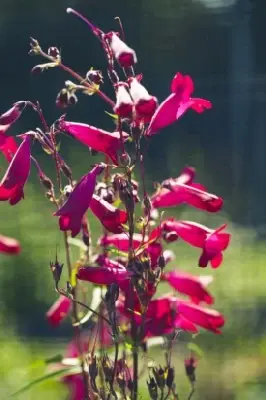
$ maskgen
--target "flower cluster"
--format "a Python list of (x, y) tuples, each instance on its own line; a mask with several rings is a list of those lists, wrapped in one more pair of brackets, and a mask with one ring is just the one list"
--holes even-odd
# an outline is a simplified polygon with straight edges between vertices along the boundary
[[(63, 286), (61, 276), (63, 265), (57, 261), (50, 264), (59, 297), (46, 314), (50, 325), (57, 326), (71, 313), (77, 344), (69, 357), (80, 367), (64, 376), (64, 381), (71, 389), (72, 399), (106, 398), (102, 394), (105, 389), (115, 399), (119, 389), (125, 399), (128, 395), (134, 400), (138, 395), (138, 353), (154, 337), (171, 338), (178, 330), (197, 333), (201, 328), (219, 334), (225, 322), (223, 315), (212, 308), (214, 298), (207, 288), (213, 276), (205, 275), (193, 275), (175, 268), (169, 271), (168, 264), (174, 265), (175, 255), (168, 246), (179, 239), (201, 249), (198, 265), (203, 268), (209, 265), (214, 269), (221, 265), (224, 252), (229, 245), (230, 237), (225, 225), (212, 229), (192, 221), (185, 221), (161, 215), (158, 219), (151, 217), (158, 212), (184, 204), (211, 213), (218, 212), (223, 206), (222, 198), (209, 192), (203, 185), (195, 182), (195, 169), (186, 166), (179, 176), (167, 179), (158, 186), (155, 192), (149, 196), (145, 189), (144, 162), (141, 146), (141, 138), (148, 139), (176, 121), (190, 109), (200, 113), (211, 108), (211, 101), (192, 97), (194, 85), (190, 76), (176, 73), (171, 82), (171, 94), (159, 104), (158, 99), (145, 88), (143, 75), (135, 73), (137, 55), (116, 32), (104, 32), (74, 10), (67, 10), (85, 21), (102, 46), (107, 61), (107, 75), (114, 88), (114, 101), (101, 90), (105, 74), (92, 68), (84, 78), (63, 64), (59, 50), (54, 46), (45, 53), (34, 38), (31, 42), (31, 54), (42, 56), (50, 62), (33, 67), (43, 71), (48, 68), (57, 67), (69, 72), (78, 82), (67, 81), (56, 99), (56, 105), (65, 107), (77, 103), (79, 94), (100, 96), (111, 108), (116, 126), (111, 132), (84, 123), (68, 121), (64, 115), (49, 127), (38, 104), (22, 101), (16, 103), (0, 117), (0, 149), (9, 163), (8, 167), (0, 184), (0, 200), (15, 205), (24, 197), (25, 186), (31, 169), (31, 160), (36, 165), (39, 178), (48, 198), (55, 206), (54, 217), (58, 217), (58, 225), (64, 236), (66, 248), (66, 260), (69, 276), (67, 285)], [(57, 138), (63, 133), (91, 150), (104, 155), (103, 161), (95, 165), (77, 181), (73, 181), (71, 168), (67, 165), (58, 150)], [(39, 114), (43, 127), (19, 136), (22, 141), (19, 147), (14, 138), (6, 134), (8, 129), (28, 106)], [(154, 369), (148, 385), (151, 398), (168, 387), (169, 395), (177, 396), (174, 381), (174, 370), (169, 361), (165, 368)], [(54, 160), (57, 176), (57, 185), (45, 175), (36, 159), (32, 155), (32, 147), (37, 141)], [(87, 217), (87, 211), (102, 224), (102, 232), (93, 246)], [(0, 251), (14, 253), (19, 252), (19, 245), (13, 240), (0, 237)], [(104, 349), (113, 346), (115, 350), (114, 360), (104, 356), (96, 356), (96, 348)], [(71, 259), (70, 246), (73, 242), (81, 248), (81, 258), (73, 263)], [(141, 186), (132, 177), (137, 165), (141, 165)], [(195, 363), (185, 362), (188, 377), (194, 376)], [(90, 291), (99, 293), (89, 308), (87, 295)], [(89, 340), (80, 330), (90, 321)], [(134, 143), (134, 150), (129, 155), (127, 147), (129, 141)], [(136, 203), (142, 203), (141, 216), (137, 212)], [(162, 296), (166, 283), (171, 292)], [(78, 312), (85, 308), (87, 312), (81, 319)], [(131, 355), (126, 350), (125, 343), (131, 344)]]

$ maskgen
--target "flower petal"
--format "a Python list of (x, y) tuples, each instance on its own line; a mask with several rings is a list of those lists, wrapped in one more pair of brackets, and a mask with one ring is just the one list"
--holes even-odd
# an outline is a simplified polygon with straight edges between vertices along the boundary
[(110, 232), (118, 234), (124, 232), (123, 224), (126, 224), (128, 217), (126, 212), (115, 207), (106, 201), (95, 195), (94, 194), (90, 203), (90, 208), (93, 213), (100, 221), (105, 228)]
[(54, 327), (59, 325), (66, 317), (69, 313), (71, 308), (72, 302), (70, 299), (62, 295), (57, 299), (57, 300), (51, 307), (47, 312), (46, 315), (48, 322)]
[[(63, 131), (69, 134), (82, 143), (93, 150), (101, 152), (105, 154), (118, 166), (118, 159), (117, 152), (121, 147), (120, 136), (120, 132), (108, 132), (86, 124), (71, 122), (61, 119), (59, 123), (59, 128)], [(126, 140), (128, 138), (128, 134), (122, 131), (123, 140)]]
[(64, 231), (71, 230), (72, 237), (74, 237), (78, 234), (81, 229), (83, 216), (86, 212), (89, 207), (92, 198), (96, 183), (96, 179), (99, 174), (101, 174), (105, 167), (105, 166), (101, 164), (96, 166), (87, 174), (83, 176), (74, 188), (65, 202), (60, 209), (56, 211), (53, 215), (55, 216), (59, 216), (59, 220), (60, 230)]

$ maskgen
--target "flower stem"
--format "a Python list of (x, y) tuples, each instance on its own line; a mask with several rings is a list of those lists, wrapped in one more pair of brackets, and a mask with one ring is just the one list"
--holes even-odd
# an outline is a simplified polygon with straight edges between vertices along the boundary
[[(69, 67), (62, 63), (61, 59), (60, 61), (57, 61), (57, 66), (63, 70), (68, 73), (81, 84), (81, 83), (86, 87), (91, 90), (91, 84), (89, 84), (86, 80), (86, 79), (76, 72)], [(113, 108), (115, 104), (105, 93), (98, 89), (95, 93), (100, 97)], [(39, 55), (40, 55), (52, 62), (56, 62), (54, 58), (50, 56), (41, 49), (39, 49)]]

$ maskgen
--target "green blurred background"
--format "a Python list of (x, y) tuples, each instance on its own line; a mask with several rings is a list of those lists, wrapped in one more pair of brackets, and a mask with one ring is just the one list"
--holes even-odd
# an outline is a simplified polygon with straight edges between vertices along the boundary
[[(65, 13), (66, 6), (76, 8), (106, 31), (118, 29), (114, 17), (119, 15), (123, 22), (128, 44), (136, 50), (139, 62), (138, 71), (144, 74), (144, 85), (161, 101), (168, 95), (171, 78), (178, 71), (191, 74), (195, 82), (196, 96), (211, 99), (214, 108), (200, 116), (190, 111), (179, 122), (166, 129), (149, 143), (145, 154), (147, 179), (151, 188), (153, 182), (177, 175), (185, 164), (196, 167), (198, 180), (226, 200), (224, 210), (219, 216), (211, 216), (181, 207), (176, 212), (176, 216), (215, 226), (221, 222), (228, 222), (233, 238), (221, 268), (213, 272), (215, 280), (211, 287), (216, 297), (216, 307), (225, 314), (227, 322), (222, 337), (204, 333), (195, 339), (205, 353), (198, 370), (198, 386), (195, 398), (202, 400), (258, 400), (266, 398), (266, 326), (265, 253), (266, 215), (265, 211), (266, 189), (265, 168), (266, 90), (266, 58), (264, 49), (266, 6), (265, 0), (62, 0), (41, 2), (37, 0), (0, 0), (0, 79), (1, 85), (0, 112), (4, 112), (15, 100), (39, 100), (50, 124), (61, 115), (55, 104), (55, 98), (68, 76), (57, 69), (38, 75), (30, 75), (31, 67), (42, 60), (27, 56), (30, 35), (37, 39), (44, 49), (53, 46), (61, 47), (64, 62), (83, 75), (91, 66), (104, 69), (105, 61), (98, 42), (81, 22)], [(49, 262), (54, 259), (57, 244), (63, 259), (63, 244), (56, 218), (52, 217), (53, 208), (46, 200), (33, 168), (27, 188), (25, 199), (14, 208), (4, 203), (0, 204), (1, 220), (1, 233), (18, 238), (21, 242), (23, 250), (19, 257), (1, 257), (0, 280), (1, 327), (0, 338), (0, 399), (6, 399), (10, 393), (35, 377), (43, 374), (44, 368), (40, 360), (63, 351), (71, 332), (67, 323), (56, 330), (50, 328), (45, 319), (45, 312), (56, 297), (49, 268)], [(112, 122), (104, 112), (105, 107), (100, 98), (81, 98), (78, 105), (68, 110), (68, 118), (111, 130)], [(61, 144), (62, 155), (73, 168), (75, 179), (81, 176), (95, 161), (84, 148), (65, 137)], [(48, 382), (23, 395), (21, 399), (65, 399), (67, 395), (62, 385)], [(197, 263), (198, 251), (179, 243), (172, 247), (177, 252), (176, 266), (198, 274)], [(183, 370), (183, 360), (185, 353), (185, 339), (174, 348), (175, 365), (178, 372), (177, 385), (184, 400), (189, 389)], [(39, 122), (35, 114), (29, 110), (10, 132), (15, 135), (37, 126)], [(52, 161), (35, 144), (34, 152), (46, 173), (53, 177)], [(99, 226), (92, 221), (93, 235), (96, 240)], [(6, 167), (5, 161), (1, 158), (2, 173)], [(107, 82), (106, 92), (113, 96)], [(152, 354), (157, 359), (161, 350)]]

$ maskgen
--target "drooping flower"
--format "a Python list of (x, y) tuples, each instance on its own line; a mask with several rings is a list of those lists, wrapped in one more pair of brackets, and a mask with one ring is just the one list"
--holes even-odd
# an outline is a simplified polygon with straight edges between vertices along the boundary
[(67, 316), (69, 313), (71, 309), (72, 301), (68, 298), (62, 295), (60, 295), (60, 296), (47, 312), (46, 315), (48, 321), (51, 325), (55, 327), (59, 325)]
[[(143, 238), (143, 235), (138, 233), (134, 233), (133, 238), (133, 248), (138, 256), (144, 253), (150, 258), (152, 268), (155, 267), (158, 259), (162, 252), (162, 248), (161, 244), (157, 242), (160, 234), (158, 230), (153, 230), (150, 235)], [(105, 247), (109, 246), (113, 246), (122, 252), (128, 252), (130, 247), (129, 237), (127, 233), (120, 233), (122, 234), (117, 234), (99, 237), (98, 244)]]
[(180, 329), (194, 333), (198, 332), (197, 331), (197, 327), (192, 322), (181, 315), (177, 313), (176, 300), (174, 297), (167, 295), (151, 301), (148, 308), (147, 315), (147, 323), (145, 323), (146, 336), (159, 336), (173, 332), (177, 329)]
[(5, 134), (0, 134), (0, 150), (4, 155), (7, 161), (10, 162), (15, 154), (18, 148), (18, 147), (14, 138), (10, 136), (6, 136)]
[(181, 73), (177, 73), (173, 79), (171, 85), (171, 94), (160, 104), (153, 116), (148, 127), (146, 135), (150, 136), (156, 133), (165, 127), (173, 123), (177, 120), (190, 108), (199, 113), (202, 113), (206, 109), (210, 109), (212, 106), (211, 102), (207, 100), (199, 98), (192, 98), (191, 96), (194, 90), (194, 85), (192, 80), (189, 75), (182, 75)]
[[(116, 131), (117, 132), (108, 132), (86, 124), (71, 122), (61, 119), (59, 122), (59, 129), (67, 133), (88, 147), (96, 151), (101, 152), (107, 155), (111, 159), (114, 164), (118, 165), (118, 158), (117, 151), (121, 148), (120, 133)], [(128, 138), (128, 133), (122, 132), (123, 141)]]
[(188, 168), (185, 168), (179, 177), (175, 179), (170, 178), (163, 182), (161, 186), (157, 191), (151, 198), (152, 205), (154, 208), (173, 207), (185, 203), (199, 209), (211, 212), (216, 212), (220, 210), (223, 204), (222, 198), (218, 197), (214, 194), (208, 193), (202, 185), (197, 183), (193, 183), (193, 178), (189, 179), (192, 177), (188, 175)]
[(206, 289), (206, 282), (210, 282), (211, 280), (206, 281), (206, 277), (194, 276), (190, 274), (182, 272), (176, 271), (170, 271), (163, 274), (163, 280), (167, 281), (172, 287), (180, 293), (184, 294), (189, 296), (192, 301), (197, 304), (201, 302), (205, 302), (208, 304), (214, 304), (214, 299), (209, 293)]
[(9, 254), (17, 254), (19, 253), (21, 249), (20, 244), (17, 240), (3, 235), (0, 235), (0, 253)]
[[(98, 241), (98, 244), (105, 247), (109, 246), (113, 246), (117, 248), (119, 250), (123, 252), (128, 252), (129, 250), (129, 237), (127, 233), (121, 233), (119, 234), (115, 234), (106, 236), (106, 235), (100, 237)], [(133, 249), (137, 249), (143, 241), (143, 237), (141, 234), (135, 233), (134, 232), (133, 239)]]
[(93, 213), (100, 221), (105, 228), (110, 232), (117, 234), (124, 232), (123, 224), (126, 224), (128, 217), (126, 212), (117, 208), (106, 201), (102, 199), (97, 195), (93, 195), (90, 204), (90, 208)]
[(14, 104), (11, 108), (4, 113), (5, 114), (0, 115), (0, 134), (4, 134), (9, 128), (21, 115), (27, 103), (24, 101), (19, 101)]
[(108, 40), (110, 46), (113, 53), (114, 57), (119, 64), (124, 68), (130, 67), (137, 63), (137, 59), (135, 51), (129, 47), (126, 43), (123, 42), (115, 32), (110, 32), (106, 34), (105, 33), (104, 38)]
[(119, 82), (116, 86), (117, 90), (116, 95), (116, 103), (114, 109), (114, 110), (120, 117), (125, 118), (129, 117), (132, 113), (133, 106), (133, 102), (128, 91), (128, 84), (124, 82)]
[(88, 281), (100, 285), (109, 285), (113, 283), (117, 283), (122, 282), (130, 278), (129, 272), (125, 268), (105, 267), (92, 267), (88, 266), (86, 267), (82, 267), (78, 269), (77, 277), (79, 280)]
[(65, 202), (60, 209), (56, 211), (53, 215), (59, 216), (59, 222), (60, 230), (65, 231), (70, 230), (73, 238), (80, 232), (81, 228), (83, 215), (84, 215), (89, 207), (92, 198), (96, 183), (96, 179), (99, 174), (101, 174), (105, 167), (103, 164), (101, 164), (96, 166), (87, 174), (83, 176), (74, 188)]
[(199, 267), (206, 267), (210, 260), (212, 268), (217, 268), (221, 264), (223, 257), (222, 252), (228, 247), (230, 240), (231, 235), (229, 233), (221, 232), (226, 228), (227, 224), (223, 225), (215, 230), (209, 228), (203, 225), (194, 222), (188, 221), (178, 221), (173, 219), (169, 219), (164, 221), (162, 225), (165, 232), (172, 233), (176, 234), (176, 236), (181, 238), (193, 246), (198, 247), (202, 249), (202, 253), (199, 260)]
[(24, 196), (24, 186), (28, 178), (30, 171), (31, 160), (30, 155), (30, 149), (31, 143), (30, 136), (26, 135), (24, 139), (20, 145), (12, 159), (6, 172), (0, 183), (0, 201), (4, 201), (8, 200), (11, 205), (17, 204)]
[(117, 261), (109, 258), (106, 256), (102, 254), (98, 256), (95, 261), (99, 266), (109, 268), (119, 268), (123, 270), (124, 269), (124, 265)]
[(156, 109), (158, 103), (156, 97), (149, 94), (147, 90), (140, 82), (141, 76), (136, 77), (129, 78), (130, 95), (133, 100), (137, 114), (140, 118), (144, 118), (144, 122), (149, 122)]
[(220, 328), (224, 326), (225, 321), (223, 315), (218, 312), (218, 311), (202, 307), (194, 304), (190, 302), (178, 299), (176, 300), (177, 304), (177, 311), (184, 317), (193, 323), (201, 327), (213, 332), (217, 334), (221, 334)]

